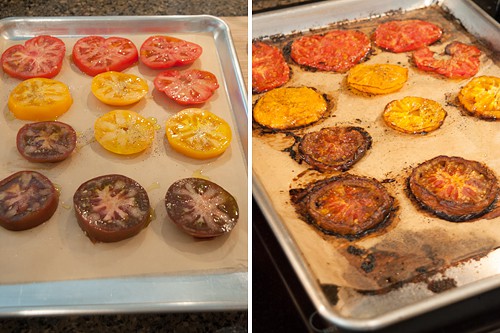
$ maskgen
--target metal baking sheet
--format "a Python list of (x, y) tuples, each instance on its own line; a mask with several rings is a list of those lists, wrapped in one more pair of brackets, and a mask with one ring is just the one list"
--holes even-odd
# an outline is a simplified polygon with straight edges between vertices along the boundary
[[(292, 183), (301, 177), (307, 166), (299, 166), (280, 150), (283, 143), (253, 136), (253, 194), (316, 307), (323, 317), (337, 325), (353, 329), (369, 330), (383, 327), (481, 293), (500, 286), (498, 264), (500, 253), (496, 248), (499, 240), (494, 241), (488, 255), (461, 263), (456, 258), (451, 265), (444, 264), (439, 272), (422, 282), (415, 281), (404, 283), (397, 288), (379, 293), (361, 292), (349, 285), (332, 285), (323, 282), (337, 278), (333, 276), (327, 276), (332, 267), (339, 264), (345, 265), (344, 259), (337, 257), (327, 241), (323, 241), (309, 226), (297, 219), (287, 195)], [(373, 19), (381, 20), (400, 17), (417, 11), (436, 10), (447, 23), (448, 40), (442, 43), (442, 47), (455, 37), (460, 36), (480, 41), (484, 51), (482, 71), (477, 75), (499, 75), (498, 58), (492, 59), (500, 49), (499, 25), (470, 1), (407, 1), (396, 2), (390, 1), (380, 1), (369, 3), (362, 1), (327, 1), (266, 13), (254, 15), (252, 23), (253, 38), (270, 38), (273, 42), (286, 44), (292, 36), (342, 27), (362, 26), (367, 30)], [(460, 127), (465, 118), (452, 106), (447, 106), (450, 124), (443, 133), (453, 133), (453, 138), (466, 137), (465, 131), (486, 129), (482, 147), (477, 150), (465, 138), (447, 146), (452, 138), (436, 141), (427, 148), (416, 145), (417, 141), (400, 136), (392, 138), (396, 154), (382, 154), (376, 146), (378, 141), (388, 143), (383, 127), (378, 124), (377, 111), (365, 112), (382, 108), (389, 101), (414, 93), (422, 93), (428, 98), (436, 97), (444, 105), (447, 101), (447, 94), (457, 93), (460, 86), (464, 85), (469, 80), (455, 81), (437, 80), (439, 88), (420, 84), (427, 81), (426, 74), (412, 75), (412, 82), (406, 90), (384, 97), (369, 99), (356, 99), (342, 91), (342, 74), (304, 73), (298, 69), (289, 85), (311, 85), (334, 96), (337, 106), (333, 118), (317, 126), (324, 127), (329, 121), (333, 123), (365, 125), (369, 127), (375, 141), (370, 158), (379, 164), (361, 163), (354, 167), (352, 172), (380, 178), (381, 164), (397, 165), (392, 174), (404, 174), (403, 170), (423, 156), (435, 154), (444, 146), (450, 148), (441, 154), (471, 154), (484, 161), (499, 175), (499, 160), (495, 153), (499, 138), (492, 127), (497, 123), (472, 121), (473, 125)], [(428, 282), (452, 280), (457, 286), (439, 293), (430, 290)], [(387, 62), (396, 59), (407, 66), (408, 60), (385, 52), (376, 54), (369, 60)], [(343, 110), (364, 111), (349, 122)], [(390, 230), (405, 228), (411, 223), (411, 217), (408, 223), (401, 221)], [(493, 230), (499, 218), (494, 218), (489, 228)], [(356, 271), (343, 271), (342, 279)], [(357, 281), (359, 286), (374, 281)], [(414, 146), (418, 152), (406, 148)], [(321, 266), (321, 261), (328, 263)]]
[[(209, 15), (193, 16), (29, 17), (6, 18), (0, 21), (0, 50), (43, 33), (61, 38), (66, 43), (66, 55), (61, 72), (54, 79), (68, 84), (74, 101), (69, 111), (58, 119), (72, 125), (78, 133), (77, 149), (68, 160), (52, 165), (28, 163), (19, 156), (15, 147), (16, 132), (25, 122), (12, 117), (6, 103), (9, 93), (20, 81), (1, 73), (2, 118), (0, 128), (3, 147), (0, 158), (0, 179), (22, 169), (36, 170), (48, 176), (60, 190), (60, 203), (55, 215), (47, 222), (35, 228), (21, 232), (0, 231), (2, 257), (0, 261), (0, 316), (99, 313), (163, 311), (197, 311), (246, 309), (248, 297), (248, 162), (247, 103), (246, 90), (228, 26), (220, 19)], [(90, 92), (91, 78), (78, 70), (71, 60), (72, 46), (79, 38), (90, 35), (127, 37), (139, 48), (146, 38), (154, 34), (169, 35), (199, 43), (203, 49), (203, 55), (189, 67), (211, 71), (218, 79), (220, 87), (212, 98), (200, 107), (209, 110), (223, 118), (230, 124), (234, 138), (227, 151), (220, 157), (204, 161), (187, 158), (170, 149), (164, 135), (166, 119), (184, 108), (169, 101), (155, 90), (152, 81), (159, 72), (138, 64), (124, 71), (145, 78), (149, 85), (149, 92), (145, 99), (131, 106), (122, 107), (156, 119), (159, 127), (152, 147), (137, 156), (123, 157), (104, 151), (93, 138), (93, 123), (101, 114), (117, 108), (101, 104)], [(86, 180), (108, 173), (120, 173), (135, 179), (147, 190), (154, 213), (154, 219), (147, 228), (133, 238), (115, 243), (92, 243), (78, 227), (72, 206), (72, 196), (77, 187)], [(175, 180), (199, 175), (217, 183), (234, 195), (240, 208), (240, 220), (232, 233), (211, 240), (200, 241), (184, 234), (168, 221), (163, 201), (167, 189)]]

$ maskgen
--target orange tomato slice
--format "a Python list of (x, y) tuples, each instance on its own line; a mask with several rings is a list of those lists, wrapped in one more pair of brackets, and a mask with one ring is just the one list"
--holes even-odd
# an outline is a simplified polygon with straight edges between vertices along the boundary
[(126, 155), (138, 153), (151, 146), (155, 133), (155, 126), (154, 122), (143, 117), (134, 111), (122, 110), (114, 110), (105, 114), (96, 120), (94, 127), (94, 135), (99, 144), (109, 151), (119, 154)]
[(414, 97), (408, 96), (400, 100), (396, 100), (389, 103), (386, 107), (383, 114), (383, 119), (388, 126), (398, 131), (409, 134), (426, 134), (439, 128), (442, 124), (447, 114), (438, 102), (432, 100), (419, 97)]
[(68, 86), (61, 82), (52, 79), (42, 78), (32, 78), (19, 83), (12, 91), (9, 96), (8, 103), (8, 108), (16, 118), (24, 120), (41, 121), (54, 120), (58, 117), (67, 112), (72, 104), (73, 100)]
[(404, 85), (408, 78), (408, 69), (397, 65), (387, 64), (360, 64), (350, 70), (347, 79), (348, 85), (359, 91), (374, 94), (388, 94), (400, 90)]
[(132, 104), (137, 102), (141, 99), (148, 93), (149, 89), (147, 81), (135, 75), (113, 71), (109, 71), (97, 75), (92, 79), (91, 90), (95, 97), (105, 104), (116, 106), (123, 106)]
[(232, 133), (229, 124), (223, 119), (208, 111), (196, 108), (190, 108), (181, 111), (166, 121), (166, 136), (169, 143), (175, 151), (187, 156), (198, 159), (207, 159), (216, 157), (222, 154), (228, 147), (231, 141)]
[(458, 98), (460, 102), (467, 111), (473, 115), (483, 119), (500, 120), (500, 78), (491, 76), (481, 76), (473, 79), (462, 88), (458, 94)]

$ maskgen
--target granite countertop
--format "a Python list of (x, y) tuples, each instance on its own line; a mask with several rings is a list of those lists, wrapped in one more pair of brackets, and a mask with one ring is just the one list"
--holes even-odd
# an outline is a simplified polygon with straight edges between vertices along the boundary
[[(222, 333), (235, 332), (246, 332), (248, 328), (248, 316), (247, 311), (230, 311), (224, 312), (164, 313), (118, 314), (96, 315), (76, 315), (45, 317), (16, 317), (0, 319), (0, 333), (7, 332), (119, 332), (164, 332), (187, 333), (216, 332)], [(246, 20), (248, 4), (247, 0), (205, 0), (183, 1), (177, 0), (161, 1), (151, 0), (147, 1), (141, 0), (128, 1), (116, 0), (51, 0), (47, 1), (25, 0), (0, 0), (0, 18), (26, 16), (90, 16), (113, 15), (195, 15), (204, 14), (227, 18), (230, 23), (236, 23), (239, 30), (244, 22), (246, 28)], [(246, 64), (245, 53), (239, 54), (242, 68), (242, 72), (246, 73)], [(242, 43), (246, 44), (246, 40), (235, 41), (235, 44)], [(245, 16), (244, 20), (235, 18)]]

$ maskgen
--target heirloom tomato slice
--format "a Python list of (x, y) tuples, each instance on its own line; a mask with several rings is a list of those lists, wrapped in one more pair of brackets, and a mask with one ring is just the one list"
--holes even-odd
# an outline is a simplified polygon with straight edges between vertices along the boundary
[(174, 70), (168, 70), (161, 73), (155, 78), (154, 83), (156, 89), (163, 92), (171, 99), (182, 105), (202, 104), (208, 100), (219, 86), (217, 79), (213, 73), (194, 69), (182, 71)]
[(168, 141), (174, 150), (189, 157), (200, 159), (209, 159), (221, 155), (228, 147), (232, 137), (232, 133), (229, 124), (223, 119), (208, 111), (195, 108), (189, 108), (181, 111), (166, 121), (166, 134)]
[(24, 120), (31, 120), (35, 121), (52, 120), (63, 114), (69, 109), (73, 101), (68, 86), (61, 82), (52, 79), (42, 78), (31, 78), (20, 83), (11, 91), (8, 101), (9, 110), (13, 113), (16, 118)]
[(458, 95), (458, 98), (460, 102), (467, 111), (473, 115), (481, 118), (493, 120), (500, 120), (500, 78), (491, 76), (481, 76), (474, 78), (461, 89)]
[(141, 152), (150, 146), (154, 138), (155, 130), (155, 124), (151, 121), (143, 117), (134, 111), (122, 110), (115, 110), (107, 113), (97, 119), (94, 125), (94, 134), (97, 141), (107, 150), (118, 154), (127, 155)]
[(39, 77), (48, 78), (53, 78), (60, 72), (65, 54), (66, 50), (64, 42), (56, 37), (41, 35), (28, 40), (22, 45), (16, 45), (12, 46), (3, 52), (1, 59), (2, 65), (4, 72), (11, 76), (22, 80)]
[(360, 91), (372, 94), (388, 94), (400, 90), (406, 82), (408, 78), (408, 70), (401, 66), (390, 64), (358, 64), (349, 71), (347, 79), (348, 85), (357, 90)]
[(151, 36), (143, 43), (140, 49), (140, 59), (142, 63), (148, 67), (155, 69), (164, 69), (176, 66), (181, 66), (191, 64), (202, 55), (202, 48), (200, 45), (180, 39), (168, 36)]
[(252, 45), (252, 89), (254, 93), (261, 93), (281, 86), (290, 80), (290, 69), (284, 58), (283, 54), (279, 48), (262, 42), (254, 42)]
[(137, 102), (145, 96), (149, 90), (147, 81), (135, 75), (112, 71), (108, 71), (97, 75), (92, 79), (91, 90), (95, 97), (105, 104), (116, 106), (120, 106), (129, 105)]
[(138, 60), (138, 52), (136, 46), (128, 39), (120, 37), (112, 37), (106, 38), (99, 36), (88, 36), (78, 40), (74, 45), (72, 54), (75, 65), (83, 72), (92, 76), (108, 71), (121, 71), (135, 64)]
[(376, 29), (373, 35), (373, 39), (376, 45), (382, 48), (392, 52), (398, 53), (416, 50), (431, 44), (440, 39), (442, 35), (442, 29), (438, 26), (430, 22), (419, 20), (395, 20), (380, 24)]

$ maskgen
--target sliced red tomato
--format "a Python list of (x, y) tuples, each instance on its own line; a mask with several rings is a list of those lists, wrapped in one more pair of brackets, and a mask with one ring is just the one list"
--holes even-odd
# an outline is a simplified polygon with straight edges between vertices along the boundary
[(1, 59), (2, 65), (4, 72), (13, 77), (23, 80), (31, 78), (53, 78), (60, 72), (65, 54), (66, 50), (64, 42), (58, 38), (46, 35), (42, 35), (28, 40), (22, 45), (16, 45), (12, 46), (3, 52)]
[(422, 70), (434, 72), (449, 78), (470, 78), (478, 73), (480, 65), (480, 58), (481, 52), (477, 47), (459, 42), (452, 42), (446, 46), (445, 51), (446, 57), (439, 57), (427, 47), (419, 49), (413, 53), (413, 60), (417, 67)]
[(138, 52), (136, 46), (128, 39), (120, 37), (112, 37), (106, 38), (99, 36), (89, 36), (80, 39), (74, 44), (72, 55), (75, 65), (83, 72), (92, 76), (108, 71), (116, 71), (120, 72), (138, 62)]
[(297, 63), (304, 66), (325, 71), (345, 72), (365, 58), (368, 54), (371, 48), (371, 44), (369, 38), (363, 32), (347, 30), (335, 30), (322, 34), (304, 36), (293, 41), (291, 48), (291, 57)]
[(290, 78), (290, 69), (283, 56), (281, 50), (274, 46), (261, 42), (254, 42), (252, 45), (252, 90), (256, 93), (261, 93), (284, 85)]
[(181, 66), (191, 64), (202, 55), (202, 47), (199, 45), (191, 42), (176, 38), (167, 36), (151, 36), (143, 43), (140, 49), (140, 59), (143, 64), (154, 69), (164, 69), (176, 66)]
[(432, 23), (420, 20), (396, 20), (383, 23), (378, 26), (373, 35), (374, 42), (378, 46), (389, 51), (397, 53), (416, 50), (422, 47), (432, 44), (441, 38), (442, 32), (441, 28)]
[(157, 76), (154, 81), (155, 88), (163, 92), (171, 99), (182, 105), (202, 104), (208, 100), (219, 86), (215, 75), (207, 71), (203, 71), (194, 69), (193, 69), (183, 71), (171, 70), (164, 71)]

